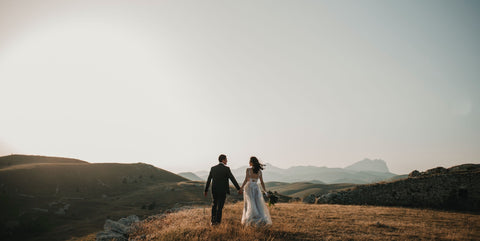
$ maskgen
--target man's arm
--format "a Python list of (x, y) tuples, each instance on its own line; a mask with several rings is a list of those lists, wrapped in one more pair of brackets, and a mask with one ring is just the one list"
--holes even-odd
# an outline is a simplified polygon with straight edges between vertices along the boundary
[(212, 179), (212, 170), (210, 170), (209, 177), (208, 175), (207, 182), (205, 188), (204, 194), (206, 198), (206, 195), (207, 197), (209, 187)]
[(229, 178), (232, 182), (237, 190), (240, 190), (240, 186), (238, 184), (236, 180), (231, 172), (230, 168), (228, 167), (227, 166), (228, 170), (228, 176)]

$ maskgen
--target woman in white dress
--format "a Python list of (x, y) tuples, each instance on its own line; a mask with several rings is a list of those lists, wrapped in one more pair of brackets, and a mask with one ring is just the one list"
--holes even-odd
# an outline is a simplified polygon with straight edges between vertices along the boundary
[[(247, 168), (246, 172), (246, 176), (241, 188), (243, 190), (244, 198), (244, 206), (242, 218), (241, 223), (245, 225), (261, 226), (264, 225), (271, 225), (272, 223), (269, 211), (265, 203), (262, 193), (266, 192), (265, 184), (264, 184), (262, 175), (263, 165), (259, 163), (258, 159), (253, 156), (250, 159), (250, 164), (251, 168)], [(260, 179), (262, 189), (261, 191), (257, 181)]]

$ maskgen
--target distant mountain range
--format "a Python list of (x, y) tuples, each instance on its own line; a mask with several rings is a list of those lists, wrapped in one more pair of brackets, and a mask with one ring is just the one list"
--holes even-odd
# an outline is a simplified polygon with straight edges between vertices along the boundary
[(345, 168), (347, 170), (355, 171), (359, 172), (363, 171), (372, 172), (389, 173), (389, 170), (386, 164), (386, 162), (380, 159), (376, 159), (372, 160), (368, 159), (363, 160), (355, 163)]
[[(296, 166), (285, 169), (276, 167), (267, 163), (264, 172), (263, 170), (264, 182), (284, 182), (288, 183), (301, 182), (309, 182), (319, 184), (351, 183), (356, 184), (364, 184), (371, 183), (393, 178), (398, 175), (390, 172), (385, 161), (380, 159), (365, 159), (344, 168), (334, 168), (311, 166)], [(247, 166), (242, 167), (231, 170), (239, 183), (243, 182), (245, 175), (245, 170)], [(201, 171), (193, 173), (203, 180), (206, 180), (208, 176), (208, 171)]]
[(176, 174), (178, 175), (185, 178), (190, 180), (193, 181), (202, 181), (204, 180), (195, 174), (191, 172), (184, 172)]

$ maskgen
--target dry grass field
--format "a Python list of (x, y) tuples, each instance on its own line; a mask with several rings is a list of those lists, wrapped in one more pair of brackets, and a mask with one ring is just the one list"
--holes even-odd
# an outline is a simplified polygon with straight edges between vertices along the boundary
[[(270, 207), (273, 223), (271, 227), (262, 228), (242, 227), (240, 223), (242, 203), (225, 206), (223, 223), (219, 226), (213, 227), (208, 225), (210, 209), (197, 208), (163, 216), (152, 217), (138, 225), (137, 231), (130, 236), (130, 240), (237, 240), (241, 241), (250, 240), (480, 240), (480, 215), (441, 211), (391, 207), (326, 205), (286, 204), (278, 204), (274, 207)], [(92, 240), (95, 235), (90, 235), (79, 240)]]

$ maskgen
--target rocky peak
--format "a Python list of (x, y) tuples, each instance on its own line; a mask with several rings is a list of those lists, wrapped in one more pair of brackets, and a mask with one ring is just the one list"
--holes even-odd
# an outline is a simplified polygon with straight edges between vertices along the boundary
[(386, 173), (390, 172), (384, 160), (378, 159), (370, 160), (372, 159), (365, 159), (363, 160), (355, 163), (345, 168), (346, 170), (357, 171), (369, 171)]

